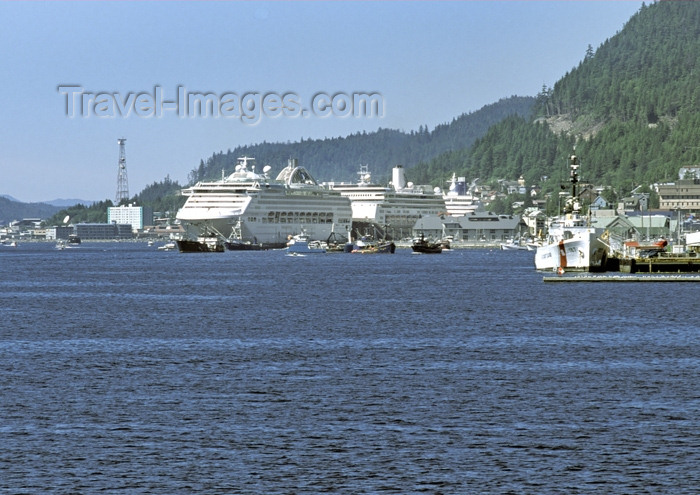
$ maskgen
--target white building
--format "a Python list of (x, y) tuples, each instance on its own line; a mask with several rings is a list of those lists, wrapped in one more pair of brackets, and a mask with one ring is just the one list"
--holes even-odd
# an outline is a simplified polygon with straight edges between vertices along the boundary
[(152, 225), (153, 221), (153, 217), (152, 210), (147, 207), (132, 206), (131, 204), (127, 206), (123, 205), (118, 207), (108, 207), (108, 223), (125, 224), (130, 224), (134, 231), (143, 229), (145, 225)]

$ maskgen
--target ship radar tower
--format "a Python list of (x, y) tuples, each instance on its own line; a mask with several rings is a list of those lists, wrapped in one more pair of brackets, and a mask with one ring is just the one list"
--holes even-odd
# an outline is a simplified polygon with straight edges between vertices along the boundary
[(115, 200), (115, 204), (118, 205), (124, 200), (128, 200), (129, 198), (128, 184), (125, 153), (125, 145), (126, 139), (123, 138), (118, 139), (119, 149), (119, 162), (118, 167), (117, 190)]

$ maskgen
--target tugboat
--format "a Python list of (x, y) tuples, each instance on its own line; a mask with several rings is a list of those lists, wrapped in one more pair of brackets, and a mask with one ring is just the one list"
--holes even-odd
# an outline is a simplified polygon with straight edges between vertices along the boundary
[(429, 254), (437, 254), (441, 253), (443, 249), (442, 242), (431, 242), (425, 239), (422, 232), (420, 238), (415, 239), (411, 247), (414, 253)]
[(81, 239), (78, 235), (74, 234), (69, 234), (67, 242), (70, 246), (76, 246), (81, 244)]
[(179, 252), (183, 253), (202, 252), (224, 252), (224, 244), (218, 236), (199, 236), (196, 240), (188, 239), (180, 239), (176, 241)]

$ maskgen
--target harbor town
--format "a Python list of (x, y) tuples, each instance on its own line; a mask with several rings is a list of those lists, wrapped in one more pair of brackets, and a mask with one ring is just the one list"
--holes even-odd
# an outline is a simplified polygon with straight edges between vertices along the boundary
[[(544, 245), (558, 217), (548, 217), (545, 212), (546, 203), (553, 198), (539, 198), (538, 186), (527, 186), (522, 177), (516, 181), (501, 181), (497, 189), (472, 183), (469, 187), (464, 177), (452, 177), (445, 191), (406, 183), (400, 166), (388, 186), (371, 185), (366, 167), (359, 184), (317, 184), (316, 189), (336, 192), (333, 201), (342, 206), (346, 190), (352, 210), (347, 212), (346, 240), (373, 238), (389, 239), (399, 248), (410, 248), (417, 238), (448, 242), (449, 249), (472, 248), (536, 250)], [(569, 271), (676, 272), (700, 271), (700, 267), (696, 261), (700, 247), (700, 220), (694, 216), (700, 203), (700, 167), (682, 168), (676, 182), (654, 185), (658, 206), (651, 208), (651, 193), (634, 191), (617, 204), (610, 204), (603, 197), (604, 186), (577, 182), (577, 166), (572, 166), (573, 190), (560, 193), (557, 201), (562, 205), (578, 205), (581, 221), (594, 228), (599, 242), (606, 246), (604, 265), (595, 270), (588, 264), (582, 268), (560, 263), (552, 268)], [(63, 242), (72, 237), (87, 241), (140, 241), (152, 243), (173, 241), (188, 237), (188, 223), (194, 223), (197, 231), (210, 223), (207, 217), (203, 223), (182, 220), (180, 212), (153, 212), (150, 208), (131, 204), (107, 208), (107, 223), (71, 223), (67, 217), (62, 225), (47, 225), (41, 218), (27, 218), (14, 221), (0, 228), (0, 243), (5, 247), (16, 247), (25, 242)], [(290, 214), (286, 221), (289, 228), (281, 233), (288, 239), (299, 230), (319, 224), (331, 224), (313, 241), (323, 241), (335, 227), (331, 214)], [(314, 177), (292, 160), (279, 176), (288, 175), (287, 189), (296, 190), (291, 177), (302, 177), (306, 194)], [(514, 197), (529, 197), (528, 207), (522, 201), (511, 204), (513, 214), (499, 214), (488, 209), (495, 200), (507, 201)], [(240, 228), (232, 228), (227, 237), (240, 236), (242, 218), (254, 223), (255, 217), (246, 217), (240, 213), (234, 217)], [(228, 186), (233, 178), (204, 184), (203, 188)], [(202, 204), (195, 187), (182, 192)], [(244, 165), (233, 174), (251, 180)], [(254, 181), (271, 180), (266, 174), (254, 177)], [(328, 199), (316, 199), (322, 211)], [(234, 197), (228, 190), (223, 195), (227, 202)], [(278, 201), (285, 202), (288, 195), (277, 197)], [(257, 192), (247, 191), (245, 197), (254, 196)], [(403, 223), (400, 229), (395, 226), (399, 218)], [(228, 224), (233, 225), (233, 218), (226, 217)], [(367, 200), (367, 190), (375, 196)], [(334, 212), (339, 219), (345, 213)], [(271, 211), (268, 222), (273, 222)]]

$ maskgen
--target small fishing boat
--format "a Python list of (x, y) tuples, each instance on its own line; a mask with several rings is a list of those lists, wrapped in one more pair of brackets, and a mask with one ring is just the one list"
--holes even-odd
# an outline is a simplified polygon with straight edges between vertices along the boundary
[(286, 250), (290, 254), (318, 254), (325, 253), (326, 251), (325, 243), (321, 243), (320, 241), (309, 241), (305, 232), (303, 229), (301, 233), (294, 236), (288, 241)]
[(502, 243), (500, 243), (500, 246), (501, 250), (526, 250), (528, 249), (527, 245), (525, 245), (521, 244), (518, 240), (514, 239), (511, 239), (506, 242)]
[(171, 251), (177, 249), (177, 246), (175, 242), (169, 242), (165, 244), (157, 247), (159, 248), (156, 248), (161, 251)]
[(427, 254), (438, 254), (442, 252), (443, 248), (441, 242), (433, 242), (425, 239), (422, 232), (420, 238), (414, 239), (412, 246), (411, 246), (414, 253)]
[(351, 247), (348, 247), (351, 253), (368, 254), (392, 254), (395, 252), (396, 246), (394, 242), (390, 241), (378, 241), (370, 236), (363, 236), (354, 242)]

